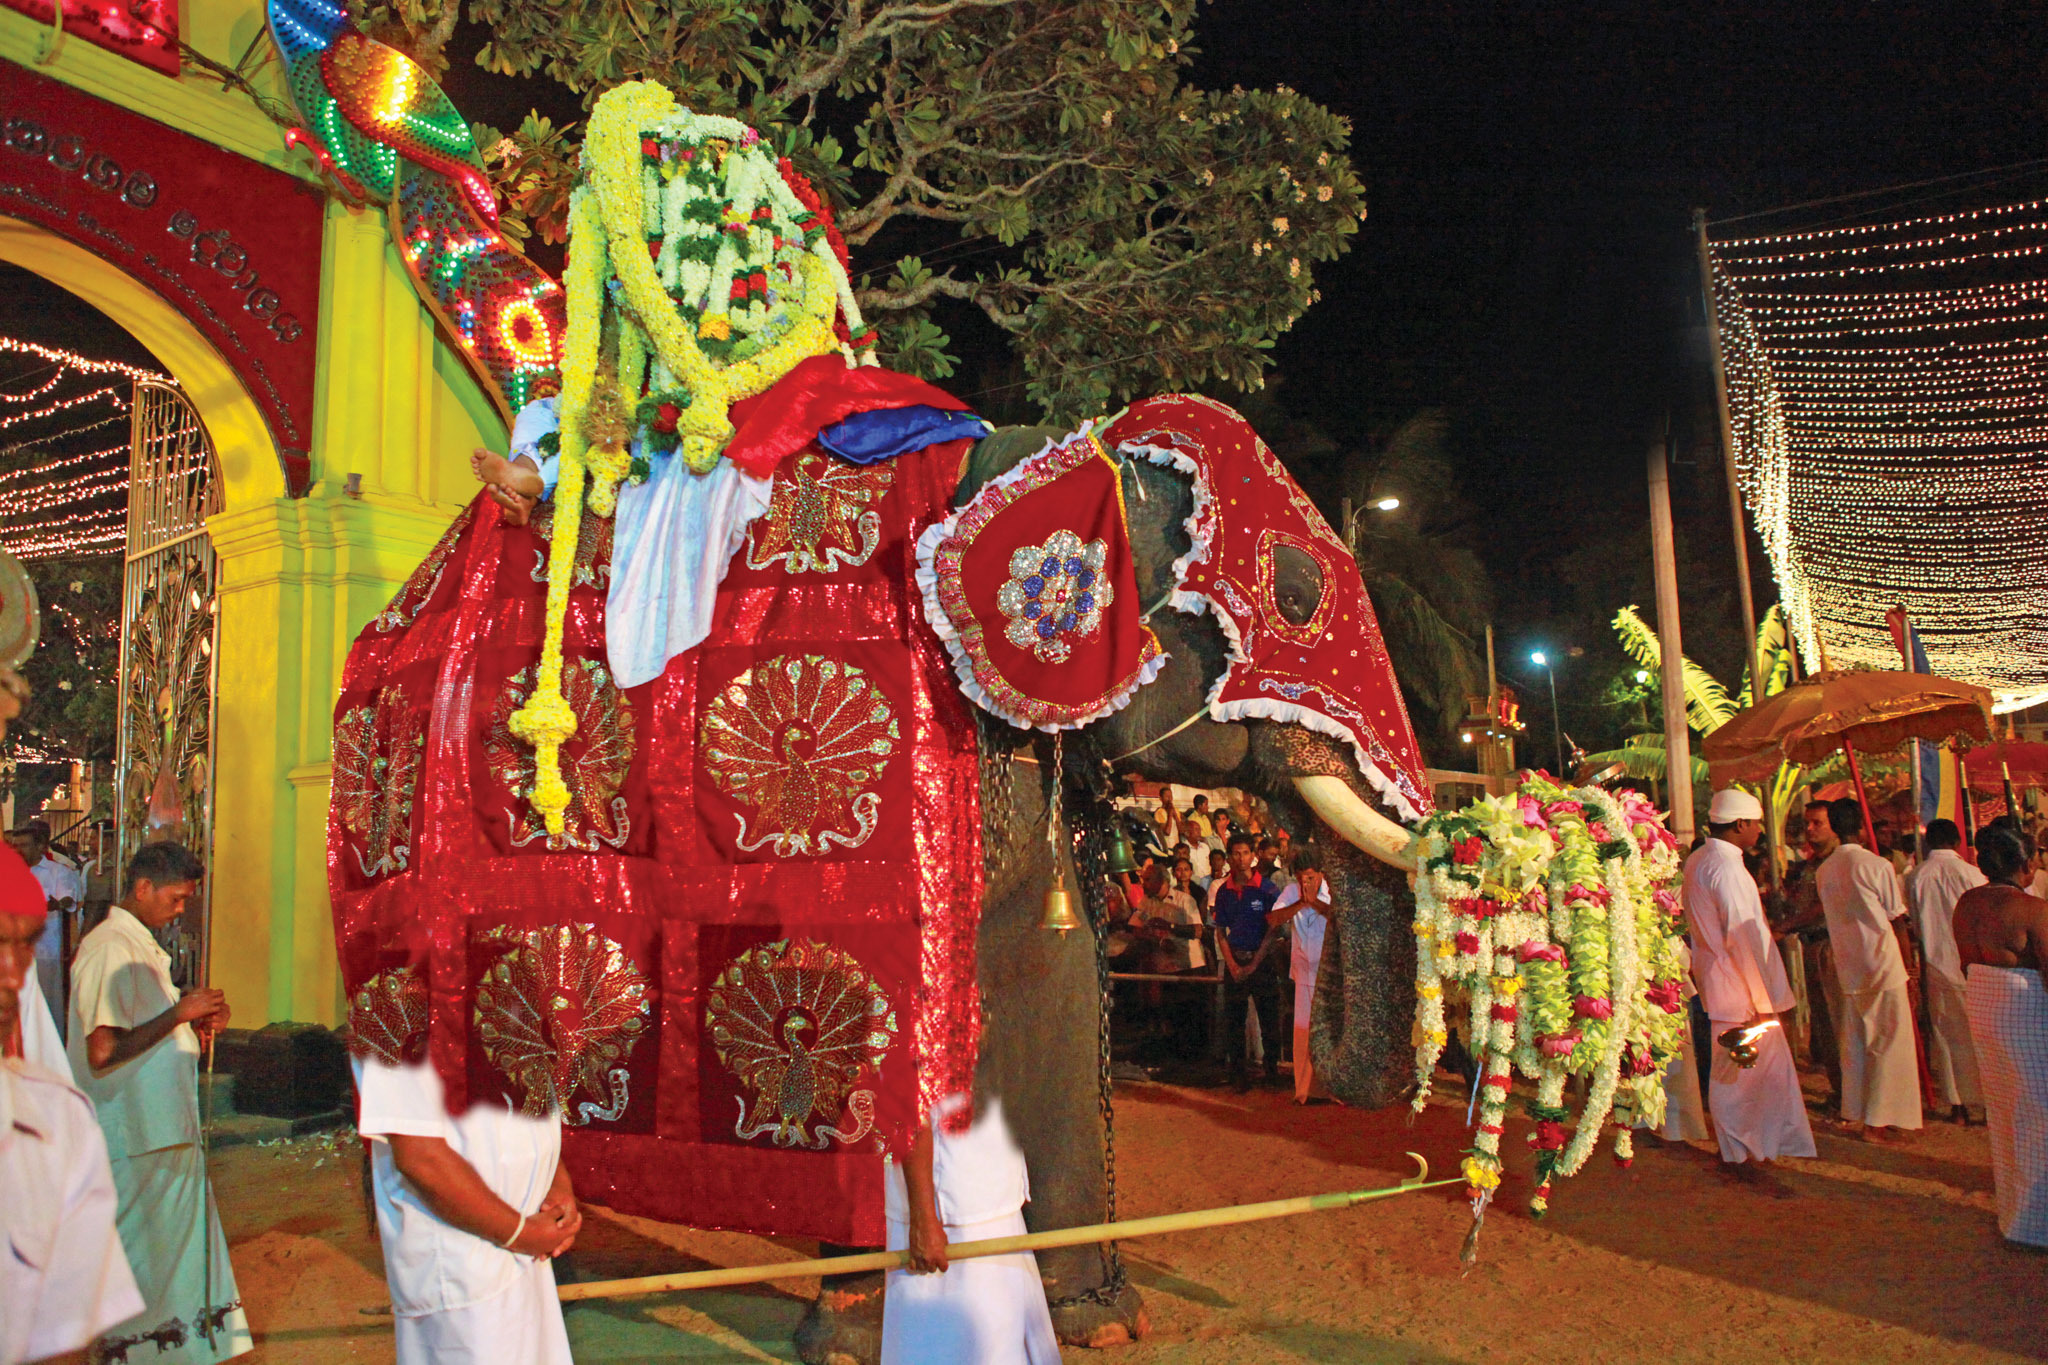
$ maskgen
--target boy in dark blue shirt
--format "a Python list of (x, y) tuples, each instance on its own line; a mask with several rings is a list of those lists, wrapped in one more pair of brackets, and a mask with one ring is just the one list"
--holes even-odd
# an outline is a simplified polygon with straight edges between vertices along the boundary
[(1279, 894), (1276, 886), (1258, 874), (1255, 842), (1249, 834), (1233, 833), (1228, 844), (1229, 876), (1211, 885), (1210, 914), (1218, 929), (1225, 976), (1224, 1024), (1230, 1076), (1235, 1090), (1248, 1089), (1250, 1077), (1246, 1050), (1239, 1039), (1248, 1001), (1259, 1014), (1262, 1074), (1269, 1084), (1279, 1082), (1274, 1068), (1264, 1062), (1268, 1051), (1277, 1056), (1281, 973), (1280, 958), (1267, 945), (1267, 918)]

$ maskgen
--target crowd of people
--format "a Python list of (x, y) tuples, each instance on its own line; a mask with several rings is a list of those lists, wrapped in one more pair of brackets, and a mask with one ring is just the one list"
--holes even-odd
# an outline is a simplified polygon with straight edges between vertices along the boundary
[(1181, 1062), (1220, 1052), (1229, 1084), (1242, 1092), (1255, 1084), (1284, 1087), (1283, 1053), (1288, 1059), (1297, 1103), (1319, 1100), (1307, 1044), (1309, 1002), (1319, 964), (1330, 895), (1315, 850), (1295, 847), (1291, 833), (1257, 810), (1212, 809), (1209, 795), (1196, 793), (1185, 810), (1176, 806), (1169, 788), (1151, 824), (1151, 849), (1111, 885), (1110, 968), (1128, 983), (1118, 1015), (1119, 1036), (1157, 1042)]
[[(1969, 847), (1955, 822), (1937, 818), (1916, 835), (1912, 818), (1871, 820), (1855, 799), (1810, 802), (1784, 830), (1791, 857), (1780, 887), (1773, 888), (1758, 855), (1765, 812), (1756, 797), (1734, 788), (1714, 794), (1706, 837), (1685, 864), (1684, 904), (1691, 949), (1691, 976), (1712, 1048), (1705, 1108), (1726, 1170), (1755, 1181), (1755, 1164), (1816, 1154), (1792, 1045), (1802, 1039), (1810, 1062), (1828, 1077), (1826, 1116), (1846, 1134), (1873, 1143), (1896, 1143), (1922, 1127), (1928, 1108), (1956, 1123), (1989, 1122), (2001, 1231), (2015, 1241), (2048, 1246), (2048, 1007), (2041, 976), (2048, 968), (2048, 902), (2038, 897), (2037, 842), (2009, 815), (1990, 822)], [(1699, 1117), (1686, 1115), (1686, 1077), (1675, 1075), (1665, 1137), (1705, 1137)]]

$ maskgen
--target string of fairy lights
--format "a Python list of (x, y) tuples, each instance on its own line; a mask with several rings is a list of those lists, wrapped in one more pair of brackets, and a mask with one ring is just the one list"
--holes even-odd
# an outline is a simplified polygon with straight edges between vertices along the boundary
[(1776, 576), (1791, 630), (1809, 667), (1899, 666), (1884, 613), (1901, 605), (1919, 629), (1935, 672), (1988, 686), (2006, 710), (2048, 694), (2048, 198), (1963, 212), (1710, 243), (1712, 287), (1722, 341), (1740, 479)]
[(126, 536), (130, 445), (125, 439), (133, 381), (140, 379), (171, 382), (156, 372), (0, 335), (0, 456), (10, 468), (0, 469), (0, 544), (24, 560), (119, 552)]

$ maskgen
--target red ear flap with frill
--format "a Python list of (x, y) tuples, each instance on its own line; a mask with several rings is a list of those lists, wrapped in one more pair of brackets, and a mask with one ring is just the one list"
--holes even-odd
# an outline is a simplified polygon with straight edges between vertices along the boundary
[(1116, 711), (1163, 666), (1166, 657), (1142, 617), (1118, 468), (1092, 433), (1084, 431), (1056, 442), (987, 484), (965, 508), (927, 530), (918, 543), (918, 576), (927, 618), (951, 654), (963, 690), (975, 703), (1016, 726), (1051, 731), (1076, 728)]

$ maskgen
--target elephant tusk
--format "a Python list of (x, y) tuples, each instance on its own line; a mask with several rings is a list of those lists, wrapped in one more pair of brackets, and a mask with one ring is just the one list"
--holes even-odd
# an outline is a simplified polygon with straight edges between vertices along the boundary
[(1412, 837), (1405, 828), (1372, 808), (1339, 777), (1325, 775), (1295, 776), (1292, 780), (1303, 800), (1335, 833), (1364, 852), (1392, 866), (1412, 872), (1417, 864), (1409, 849)]

